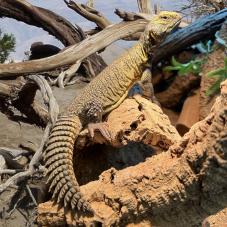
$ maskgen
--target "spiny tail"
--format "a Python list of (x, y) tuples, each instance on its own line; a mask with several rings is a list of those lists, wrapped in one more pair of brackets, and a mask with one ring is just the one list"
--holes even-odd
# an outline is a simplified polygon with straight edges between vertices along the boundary
[(66, 207), (71, 207), (72, 211), (78, 211), (78, 210), (90, 213), (93, 213), (92, 209), (88, 203), (82, 198), (82, 194), (80, 193), (80, 189), (74, 173), (73, 164), (73, 155), (74, 143), (77, 138), (82, 127), (80, 120), (77, 116), (71, 117), (67, 117), (61, 116), (57, 121), (51, 132), (44, 155), (44, 159), (48, 177), (47, 183), (50, 185), (49, 190), (53, 193), (52, 197), (58, 204), (62, 204)]

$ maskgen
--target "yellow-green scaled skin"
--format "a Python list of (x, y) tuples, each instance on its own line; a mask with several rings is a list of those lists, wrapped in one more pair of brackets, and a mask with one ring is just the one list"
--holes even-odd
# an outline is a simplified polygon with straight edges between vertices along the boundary
[(49, 138), (45, 152), (44, 159), (47, 170), (48, 179), (47, 183), (50, 184), (50, 190), (53, 194), (53, 198), (60, 204), (64, 204), (64, 207), (68, 207), (73, 211), (82, 211), (92, 215), (93, 211), (88, 202), (84, 201), (79, 189), (79, 186), (76, 179), (73, 168), (73, 149), (75, 141), (83, 127), (90, 123), (101, 120), (102, 115), (106, 114), (121, 104), (127, 95), (134, 83), (140, 80), (151, 53), (151, 46), (158, 42), (163, 35), (169, 32), (177, 25), (180, 20), (179, 14), (171, 12), (162, 12), (153, 19), (148, 25), (140, 41), (127, 51), (99, 74), (90, 84), (86, 86), (79, 96), (75, 98), (73, 102), (59, 118), (53, 128)]

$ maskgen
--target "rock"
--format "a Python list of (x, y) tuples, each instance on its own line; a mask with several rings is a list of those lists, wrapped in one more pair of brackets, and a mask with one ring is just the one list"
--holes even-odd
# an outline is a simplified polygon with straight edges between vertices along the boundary
[(227, 225), (227, 208), (223, 208), (225, 209), (219, 211), (215, 214), (208, 217), (203, 221), (202, 226), (203, 227), (226, 227)]

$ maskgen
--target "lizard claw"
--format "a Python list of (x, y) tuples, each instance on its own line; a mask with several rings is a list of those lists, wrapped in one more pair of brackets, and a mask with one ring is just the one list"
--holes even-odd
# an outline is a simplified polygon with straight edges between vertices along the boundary
[(109, 142), (111, 141), (111, 136), (110, 132), (108, 128), (108, 124), (105, 122), (102, 122), (98, 123), (89, 123), (88, 126), (88, 130), (90, 134), (91, 138), (94, 138), (94, 133), (95, 131), (99, 131), (104, 138)]

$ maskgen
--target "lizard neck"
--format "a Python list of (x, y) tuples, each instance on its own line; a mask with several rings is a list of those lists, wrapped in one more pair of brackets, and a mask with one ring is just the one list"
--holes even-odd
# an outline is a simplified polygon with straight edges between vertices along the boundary
[(155, 43), (155, 42), (154, 38), (150, 37), (145, 31), (141, 36), (139, 42), (140, 43), (142, 47), (144, 52), (148, 58), (154, 57), (153, 56), (153, 50)]
[(132, 83), (140, 79), (141, 76), (143, 71), (146, 66), (149, 59), (149, 57), (142, 43), (140, 42), (138, 42), (133, 46), (125, 53), (124, 60), (126, 65), (127, 65), (129, 73), (130, 72), (132, 68), (134, 72), (135, 73), (130, 73), (129, 74), (131, 77)]

